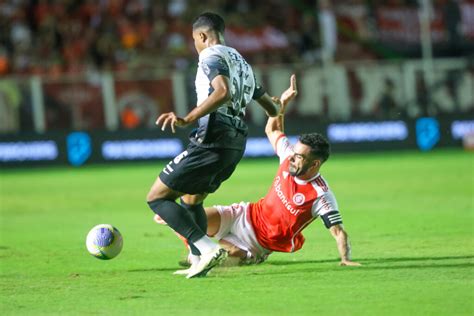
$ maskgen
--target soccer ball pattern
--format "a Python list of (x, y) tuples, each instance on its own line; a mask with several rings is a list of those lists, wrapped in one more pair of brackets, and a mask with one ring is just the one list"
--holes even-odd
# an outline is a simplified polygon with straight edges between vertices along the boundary
[(122, 236), (118, 229), (109, 224), (101, 224), (96, 226), (91, 229), (87, 236), (86, 242), (86, 246), (89, 253), (98, 259), (107, 260), (111, 259), (115, 257), (121, 252), (123, 245), (123, 241)]

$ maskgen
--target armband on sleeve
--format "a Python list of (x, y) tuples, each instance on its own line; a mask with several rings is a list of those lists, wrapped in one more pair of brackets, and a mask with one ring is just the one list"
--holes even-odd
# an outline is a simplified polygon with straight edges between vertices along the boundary
[(342, 218), (339, 212), (337, 211), (332, 211), (320, 216), (322, 219), (326, 228), (330, 228), (330, 227), (338, 224), (342, 224)]

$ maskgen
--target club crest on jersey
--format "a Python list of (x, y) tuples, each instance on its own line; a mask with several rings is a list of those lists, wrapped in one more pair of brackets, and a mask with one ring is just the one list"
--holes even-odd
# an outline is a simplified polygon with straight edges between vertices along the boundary
[(305, 197), (302, 193), (298, 193), (293, 196), (293, 202), (297, 205), (302, 205), (305, 201)]
[(284, 179), (286, 179), (288, 177), (289, 173), (285, 171), (284, 170), (283, 175)]

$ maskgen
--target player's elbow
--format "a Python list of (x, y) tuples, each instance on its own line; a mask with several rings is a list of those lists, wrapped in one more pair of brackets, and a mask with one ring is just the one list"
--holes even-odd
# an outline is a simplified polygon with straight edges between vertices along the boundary
[(277, 130), (276, 127), (276, 122), (274, 122), (274, 120), (275, 119), (269, 118), (265, 127), (265, 132), (267, 136), (268, 137), (269, 137)]
[(268, 136), (270, 136), (273, 131), (273, 130), (269, 125), (268, 123), (265, 127), (265, 132), (268, 138)]
[(224, 103), (230, 101), (232, 97), (231, 94), (229, 87), (228, 87), (224, 85), (220, 87), (216, 90), (213, 92), (215, 93), (218, 100), (220, 102)]

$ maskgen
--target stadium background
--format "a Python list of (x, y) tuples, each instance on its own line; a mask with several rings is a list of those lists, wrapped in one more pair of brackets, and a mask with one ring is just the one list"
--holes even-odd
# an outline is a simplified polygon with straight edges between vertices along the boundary
[[(257, 78), (270, 93), (277, 94), (286, 87), (290, 73), (298, 74), (300, 94), (289, 110), (287, 129), (289, 135), (315, 130), (326, 134), (337, 151), (407, 149), (429, 150), (436, 147), (472, 145), (467, 136), (473, 133), (474, 93), (474, 3), (468, 0), (406, 1), (254, 1), (124, 1), (1, 1), (0, 46), (0, 159), (3, 166), (46, 164), (71, 164), (76, 166), (96, 162), (171, 158), (185, 146), (188, 130), (181, 130), (176, 136), (154, 129), (154, 121), (159, 113), (174, 110), (179, 114), (187, 113), (195, 104), (194, 79), (197, 59), (190, 35), (190, 24), (195, 14), (209, 8), (227, 17), (227, 43), (237, 48), (255, 66)], [(264, 114), (255, 106), (249, 106), (247, 113), (251, 136), (247, 156), (267, 156), (273, 154), (263, 138)]]
[[(83, 0), (0, 0), (0, 309), (3, 315), (139, 315), (474, 315), (474, 187), (472, 141), (474, 130), (474, 4), (473, 0), (289, 1)], [(299, 95), (289, 109), (285, 127), (291, 137), (305, 131), (320, 131), (332, 141), (333, 155), (322, 171), (335, 193), (352, 245), (353, 259), (364, 264), (358, 268), (341, 267), (334, 241), (319, 220), (305, 230), (306, 243), (302, 250), (292, 254), (274, 253), (263, 265), (216, 269), (206, 278), (190, 281), (171, 274), (185, 254), (181, 243), (168, 228), (154, 223), (144, 198), (158, 171), (186, 145), (189, 128), (165, 134), (153, 126), (156, 115), (169, 110), (185, 113), (195, 106), (194, 81), (197, 57), (190, 41), (190, 24), (194, 16), (204, 10), (220, 12), (227, 20), (229, 45), (235, 45), (255, 67), (258, 78), (273, 95), (287, 87), (290, 73), (298, 75)], [(254, 201), (266, 194), (275, 172), (276, 158), (253, 158), (273, 155), (263, 132), (265, 117), (253, 104), (247, 109), (250, 132), (247, 154), (231, 178), (206, 200), (207, 205)], [(85, 248), (86, 232), (99, 223), (111, 223), (123, 233), (124, 249), (116, 259), (104, 262), (90, 257)]]

